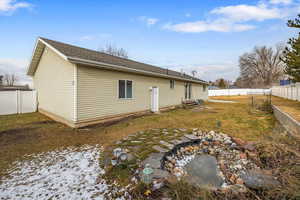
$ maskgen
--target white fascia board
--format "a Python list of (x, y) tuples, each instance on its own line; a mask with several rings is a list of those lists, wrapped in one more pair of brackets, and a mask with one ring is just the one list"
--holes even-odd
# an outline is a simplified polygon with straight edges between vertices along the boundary
[(182, 80), (190, 82), (205, 84), (209, 84), (208, 83), (203, 81), (199, 81), (195, 80), (182, 78), (170, 75), (161, 74), (153, 72), (150, 72), (142, 70), (134, 69), (118, 65), (115, 65), (101, 62), (93, 61), (88, 60), (74, 57), (68, 57), (69, 61), (77, 64), (81, 64), (93, 66), (96, 66), (107, 69), (113, 69), (123, 71), (136, 73), (150, 75), (159, 77), (170, 78), (178, 80)]
[(40, 41), (44, 44), (49, 48), (52, 50), (64, 59), (67, 60), (68, 60), (68, 57), (59, 51), (51, 45), (44, 41), (43, 39), (39, 38), (38, 41)]
[(33, 58), (37, 47), (38, 45), (39, 40), (36, 40), (34, 48), (32, 52), (32, 53), (31, 57), (30, 62), (27, 67), (27, 71), (26, 75), (32, 76), (29, 74), (30, 67), (32, 63)]

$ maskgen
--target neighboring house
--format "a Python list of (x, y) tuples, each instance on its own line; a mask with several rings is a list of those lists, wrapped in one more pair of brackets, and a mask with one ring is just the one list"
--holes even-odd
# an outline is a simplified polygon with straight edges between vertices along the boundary
[(95, 51), (82, 48), (43, 38), (38, 38), (27, 73), (33, 78), (34, 87), (37, 91), (38, 97), (38, 108), (40, 112), (72, 127), (79, 127), (125, 116), (136, 113), (151, 111), (156, 112), (162, 109), (181, 104), (184, 100), (197, 99), (208, 99), (207, 82), (181, 73), (122, 58), (117, 57)]

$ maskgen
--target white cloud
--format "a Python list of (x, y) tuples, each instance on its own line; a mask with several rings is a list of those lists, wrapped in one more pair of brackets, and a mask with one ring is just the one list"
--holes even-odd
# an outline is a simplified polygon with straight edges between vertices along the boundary
[(191, 14), (190, 13), (186, 13), (185, 16), (186, 17), (191, 17)]
[(270, 0), (270, 3), (273, 4), (287, 4), (285, 5), (290, 4), (292, 3), (292, 0)]
[(156, 24), (159, 20), (160, 19), (154, 18), (143, 16), (141, 16), (137, 19), (140, 21), (146, 23), (147, 26), (151, 26)]
[(163, 27), (167, 29), (178, 32), (196, 33), (203, 32), (211, 31), (220, 32), (239, 32), (253, 29), (256, 27), (251, 25), (241, 24), (232, 23), (226, 20), (223, 19), (212, 21), (211, 22), (205, 21), (201, 21), (191, 22), (176, 24), (168, 24)]
[(18, 2), (15, 0), (0, 0), (0, 13), (4, 13), (7, 14), (11, 13), (20, 8), (28, 8), (32, 7), (32, 5), (26, 2)]
[(186, 74), (191, 74), (191, 71), (196, 70), (197, 72), (197, 77), (206, 81), (213, 81), (220, 78), (224, 78), (227, 80), (231, 80), (233, 81), (238, 77), (239, 73), (239, 69), (237, 64), (233, 62), (223, 62), (225, 63), (220, 63), (205, 65), (200, 65), (196, 64), (185, 67), (176, 66), (168, 68), (174, 70), (179, 71), (183, 70)]
[(31, 87), (32, 85), (32, 81), (30, 77), (26, 75), (27, 70), (28, 62), (27, 60), (13, 59), (0, 59), (0, 75), (9, 74), (15, 74), (18, 78), (17, 84), (29, 84)]
[[(210, 11), (206, 19), (196, 21), (192, 21), (180, 23), (169, 23), (163, 26), (164, 29), (166, 29), (178, 32), (195, 33), (211, 31), (220, 32), (238, 32), (250, 30), (256, 28), (255, 26), (249, 23), (255, 21), (259, 22), (272, 19), (282, 19), (286, 20), (286, 18), (299, 13), (300, 7), (299, 5), (287, 5), (293, 1), (291, 0), (270, 0), (270, 2), (262, 1), (259, 2), (255, 5), (248, 5), (244, 4), (228, 6), (220, 7), (215, 8)], [(276, 4), (286, 4), (284, 5), (274, 5)]]
[(219, 7), (214, 9), (209, 13), (222, 15), (227, 18), (236, 21), (234, 22), (248, 21), (252, 20), (261, 21), (269, 19), (273, 19), (280, 18), (282, 17), (280, 12), (278, 8), (269, 8), (264, 4), (260, 4), (256, 6), (246, 5), (241, 5), (233, 6)]

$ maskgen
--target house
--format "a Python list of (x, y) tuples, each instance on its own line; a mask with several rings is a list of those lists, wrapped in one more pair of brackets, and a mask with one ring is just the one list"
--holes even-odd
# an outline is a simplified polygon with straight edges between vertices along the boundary
[(149, 65), (131, 60), (113, 56), (95, 51), (43, 38), (38, 38), (34, 50), (27, 74), (33, 78), (34, 89), (37, 89), (38, 107), (38, 111), (56, 120), (66, 124), (72, 127), (80, 127), (91, 124), (122, 117), (137, 113), (152, 111), (154, 112), (181, 104), (183, 101), (193, 99), (201, 99), (206, 100), (208, 97), (207, 82), (178, 72)]

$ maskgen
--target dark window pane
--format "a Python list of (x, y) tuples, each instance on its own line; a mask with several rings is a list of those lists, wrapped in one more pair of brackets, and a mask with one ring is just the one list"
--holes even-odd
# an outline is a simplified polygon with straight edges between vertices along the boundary
[(119, 98), (125, 98), (125, 80), (119, 80)]
[(127, 94), (126, 97), (128, 98), (132, 98), (132, 81), (127, 81), (127, 86), (126, 90)]
[(173, 89), (174, 89), (175, 83), (175, 81), (174, 80), (170, 80), (170, 88)]

